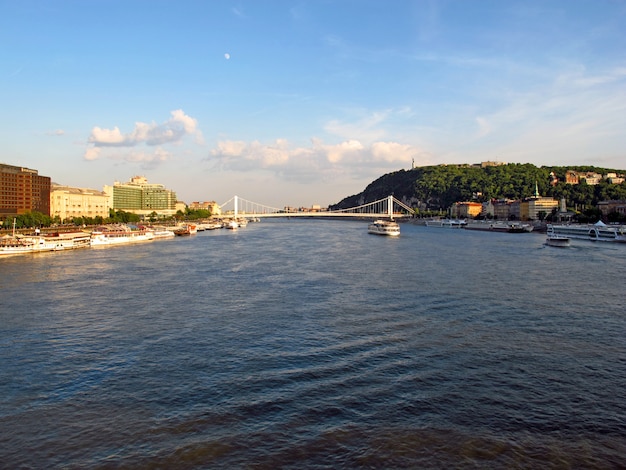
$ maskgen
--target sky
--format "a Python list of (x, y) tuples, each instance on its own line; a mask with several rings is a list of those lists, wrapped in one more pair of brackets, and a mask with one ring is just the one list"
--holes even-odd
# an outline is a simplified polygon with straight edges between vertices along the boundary
[(589, 165), (626, 170), (626, 0), (5, 0), (0, 1), (0, 162), (35, 169), (58, 184), (97, 189), (141, 175), (176, 192), (181, 201), (227, 201), (235, 196), (271, 207), (327, 205), (362, 191), (371, 182), (384, 174), (416, 166), (494, 161), (552, 166)]

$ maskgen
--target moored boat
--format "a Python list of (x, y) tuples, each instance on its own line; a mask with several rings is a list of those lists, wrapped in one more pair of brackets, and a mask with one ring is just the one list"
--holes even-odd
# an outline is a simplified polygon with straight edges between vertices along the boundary
[(580, 239), (592, 241), (621, 242), (626, 241), (626, 226), (609, 226), (600, 221), (593, 224), (547, 224), (547, 232), (548, 236), (558, 235), (576, 239)]
[(473, 230), (508, 233), (529, 233), (533, 231), (534, 227), (529, 224), (524, 224), (517, 222), (493, 221), (476, 220), (468, 223), (463, 227), (468, 230)]
[(232, 219), (230, 219), (226, 221), (225, 220), (224, 227), (228, 229), (234, 230), (238, 229), (239, 225), (237, 221)]
[(195, 235), (197, 232), (197, 226), (194, 224), (184, 224), (180, 226), (179, 226), (175, 229), (174, 230), (174, 234), (178, 236), (184, 236)]
[(372, 234), (388, 236), (400, 236), (400, 229), (399, 224), (393, 221), (394, 220), (387, 221), (380, 219), (371, 222), (368, 226), (368, 233)]
[(509, 223), (507, 232), (512, 233), (527, 233), (532, 232), (534, 228), (532, 225), (528, 224), (524, 224), (517, 222), (511, 222), (513, 223)]
[(96, 228), (91, 234), (90, 246), (106, 246), (149, 241), (154, 240), (154, 233), (144, 228), (136, 228), (134, 229), (127, 225), (123, 224), (115, 224), (117, 225), (101, 226)]
[(426, 226), (431, 227), (440, 228), (444, 228), (459, 229), (464, 228), (467, 224), (466, 220), (454, 219), (430, 219), (425, 222)]
[(151, 231), (153, 234), (155, 239), (160, 239), (176, 237), (174, 231), (163, 226), (150, 226), (145, 228), (147, 231)]
[(43, 252), (56, 251), (86, 247), (90, 246), (90, 234), (81, 231), (73, 232), (40, 234), (40, 230), (36, 228), (35, 235), (25, 235), (16, 233), (15, 228), (15, 218), (14, 220), (12, 234), (0, 238), (0, 255), (7, 255)]
[(8, 255), (32, 253), (38, 252), (53, 251), (58, 250), (56, 243), (50, 241), (46, 241), (45, 237), (38, 236), (34, 237), (17, 235), (9, 236), (0, 238), (0, 256)]

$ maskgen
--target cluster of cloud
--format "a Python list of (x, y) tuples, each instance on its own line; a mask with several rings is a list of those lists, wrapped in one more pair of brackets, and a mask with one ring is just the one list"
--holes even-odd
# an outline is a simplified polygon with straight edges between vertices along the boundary
[(136, 122), (133, 131), (123, 134), (117, 126), (111, 129), (94, 126), (88, 139), (89, 145), (84, 154), (84, 160), (95, 160), (104, 156), (114, 159), (122, 159), (135, 162), (159, 162), (167, 160), (172, 155), (159, 147), (154, 152), (140, 151), (121, 152), (109, 151), (103, 156), (103, 148), (135, 147), (143, 144), (147, 146), (159, 146), (167, 144), (175, 144), (181, 142), (184, 137), (192, 135), (196, 137), (197, 142), (201, 142), (202, 135), (198, 128), (197, 120), (187, 115), (181, 110), (171, 111), (171, 118), (161, 124)]
[(338, 175), (357, 177), (367, 174), (374, 174), (378, 171), (388, 171), (408, 166), (415, 157), (427, 158), (423, 151), (413, 146), (394, 142), (377, 141), (367, 145), (357, 140), (348, 140), (335, 144), (325, 144), (321, 139), (312, 139), (309, 147), (290, 145), (286, 139), (278, 139), (270, 144), (264, 144), (257, 141), (250, 142), (226, 140), (218, 142), (215, 148), (210, 151), (209, 161), (222, 170), (243, 172), (247, 171), (264, 170), (288, 177), (297, 181), (309, 182), (320, 179), (326, 179)]
[[(340, 137), (340, 142), (329, 144), (318, 138), (313, 138), (308, 146), (293, 145), (287, 139), (277, 139), (269, 144), (258, 141), (228, 140), (218, 141), (208, 153), (207, 160), (211, 166), (222, 171), (243, 172), (263, 171), (293, 182), (310, 182), (340, 178), (353, 178), (375, 177), (382, 173), (408, 167), (417, 158), (421, 158), (421, 164), (427, 164), (428, 155), (416, 147), (382, 139), (385, 133), (376, 128), (385, 119), (387, 112), (371, 114), (352, 125), (330, 120), (324, 129), (330, 134)], [(173, 153), (163, 148), (167, 144), (178, 144), (187, 136), (195, 136), (198, 143), (202, 143), (197, 120), (187, 115), (181, 110), (174, 110), (169, 119), (161, 124), (137, 122), (131, 131), (124, 133), (118, 127), (108, 128), (94, 126), (88, 139), (88, 147), (84, 154), (84, 159), (90, 161), (104, 158), (116, 161), (139, 164), (145, 168), (152, 168), (173, 158)]]

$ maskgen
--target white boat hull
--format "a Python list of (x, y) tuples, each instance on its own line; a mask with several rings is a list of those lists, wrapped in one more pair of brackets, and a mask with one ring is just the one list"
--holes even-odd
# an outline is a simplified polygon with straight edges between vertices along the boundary
[(400, 227), (396, 222), (377, 220), (368, 225), (368, 233), (378, 235), (388, 236), (395, 237), (400, 235)]
[(548, 224), (547, 231), (548, 236), (559, 236), (592, 241), (619, 242), (626, 240), (626, 226), (610, 226), (600, 223), (584, 225), (569, 224), (559, 225)]
[(549, 236), (546, 241), (546, 245), (554, 247), (569, 247), (571, 243), (569, 238), (560, 236)]

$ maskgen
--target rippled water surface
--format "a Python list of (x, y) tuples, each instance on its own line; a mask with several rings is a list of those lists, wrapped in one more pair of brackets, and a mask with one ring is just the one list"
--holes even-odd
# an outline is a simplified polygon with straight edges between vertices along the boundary
[(434, 229), (404, 223), (398, 240), (366, 234), (365, 221), (290, 220), (258, 222), (236, 232), (223, 230), (200, 233), (196, 236), (129, 246), (0, 258), (0, 468), (622, 468), (626, 459), (626, 315), (625, 310), (626, 246), (580, 241), (568, 249), (545, 247), (539, 234), (502, 234)]

